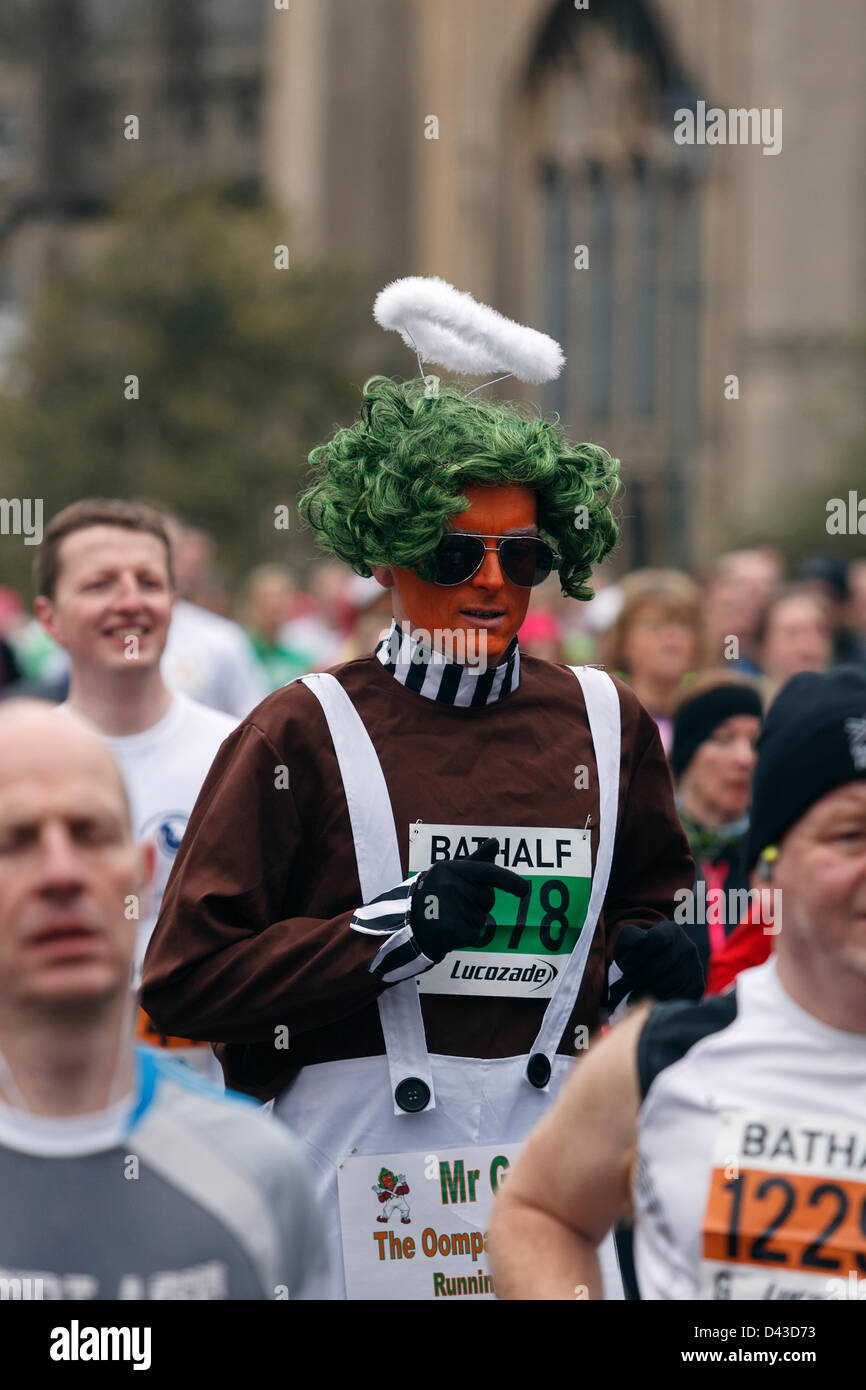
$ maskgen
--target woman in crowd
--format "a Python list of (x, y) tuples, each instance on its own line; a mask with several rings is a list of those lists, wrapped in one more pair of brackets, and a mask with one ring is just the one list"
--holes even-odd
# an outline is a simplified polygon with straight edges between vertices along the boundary
[(679, 571), (647, 569), (632, 572), (621, 581), (623, 604), (618, 616), (608, 631), (604, 644), (604, 661), (607, 669), (627, 681), (644, 707), (651, 713), (658, 725), (665, 751), (670, 752), (673, 734), (672, 714), (683, 677), (702, 665), (702, 613), (699, 589), (692, 579)]

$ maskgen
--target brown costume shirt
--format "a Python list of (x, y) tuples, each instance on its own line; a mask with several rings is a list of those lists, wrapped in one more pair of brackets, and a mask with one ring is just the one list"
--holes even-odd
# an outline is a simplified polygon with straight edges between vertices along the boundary
[[(385, 1052), (375, 999), (384, 987), (368, 970), (383, 938), (359, 934), (348, 925), (361, 896), (347, 806), (330, 734), (318, 700), (301, 683), (293, 683), (270, 696), (225, 740), (203, 785), (174, 864), (144, 965), (143, 1006), (165, 1032), (216, 1042), (228, 1085), (265, 1099), (279, 1093), (302, 1065)], [(404, 878), (408, 871), (409, 827), (414, 823), (583, 828), (589, 817), (594, 867), (600, 818), (596, 769), (582, 691), (568, 668), (522, 656), (518, 688), (493, 704), (475, 709), (434, 702), (404, 687), (372, 655), (336, 667), (333, 673), (351, 698), (379, 755), (395, 815)], [(607, 895), (574, 1009), (558, 1050), (571, 1052), (576, 1025), (596, 1026), (613, 942), (622, 922), (649, 926), (673, 916), (675, 890), (693, 885), (694, 869), (674, 805), (670, 775), (655, 723), (627, 686), (617, 680), (622, 720), (621, 771), (616, 840)], [(532, 1045), (547, 1001), (421, 994), (429, 1051), (440, 1054), (489, 1058), (524, 1054)], [(289, 1028), (289, 1049), (275, 1048), (275, 1030)], [(588, 767), (587, 790), (575, 789), (576, 768)]]

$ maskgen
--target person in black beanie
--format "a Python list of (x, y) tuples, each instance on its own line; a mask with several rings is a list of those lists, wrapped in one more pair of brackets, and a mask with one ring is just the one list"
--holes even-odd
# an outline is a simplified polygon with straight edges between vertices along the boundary
[(759, 755), (754, 783), (752, 817), (746, 847), (746, 867), (750, 871), (763, 855), (765, 862), (772, 862), (772, 853), (787, 832), (817, 800), (848, 781), (866, 777), (866, 672), (860, 666), (846, 665), (827, 673), (800, 673), (789, 680), (771, 706), (758, 747)]
[[(803, 672), (789, 679), (769, 709), (759, 743), (749, 830), (744, 847), (743, 869), (764, 887), (773, 886), (775, 864), (783, 838), (808, 813), (813, 805), (840, 787), (866, 777), (866, 671), (860, 666), (846, 665), (827, 673)], [(733, 933), (722, 952), (712, 960), (707, 979), (708, 994), (724, 991), (740, 971), (765, 961), (783, 924), (777, 920), (769, 933), (756, 921), (746, 921)]]
[(681, 698), (674, 717), (674, 730), (670, 761), (676, 783), (677, 807), (696, 867), (695, 892), (676, 909), (675, 920), (680, 922), (697, 948), (705, 974), (712, 954), (719, 952), (741, 919), (737, 908), (749, 886), (741, 857), (747, 830), (751, 780), (756, 760), (755, 745), (761, 728), (762, 706), (755, 684), (742, 676), (713, 672), (698, 679)]

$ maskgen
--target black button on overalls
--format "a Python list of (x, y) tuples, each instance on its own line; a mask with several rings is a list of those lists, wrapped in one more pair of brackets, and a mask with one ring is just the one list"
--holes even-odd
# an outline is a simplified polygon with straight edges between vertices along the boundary
[(422, 1079), (415, 1077), (409, 1077), (401, 1081), (395, 1089), (395, 1099), (397, 1104), (404, 1112), (412, 1113), (422, 1111), (430, 1101), (430, 1088)]
[(551, 1063), (544, 1053), (536, 1053), (530, 1057), (527, 1067), (527, 1076), (532, 1085), (539, 1089), (543, 1089), (548, 1084), (551, 1074)]

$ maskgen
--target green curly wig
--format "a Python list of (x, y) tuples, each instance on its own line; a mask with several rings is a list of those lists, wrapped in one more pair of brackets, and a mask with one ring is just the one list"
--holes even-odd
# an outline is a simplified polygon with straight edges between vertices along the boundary
[(423, 379), (402, 383), (377, 375), (365, 383), (360, 419), (309, 454), (314, 478), (298, 503), (322, 546), (362, 575), (370, 577), (372, 564), (414, 569), (426, 580), (434, 579), (433, 555), (451, 518), (469, 508), (462, 490), (469, 484), (509, 484), (526, 486), (537, 495), (539, 530), (559, 551), (558, 572), (563, 594), (580, 599), (591, 599), (594, 590), (585, 583), (594, 565), (609, 555), (619, 532), (610, 505), (619, 487), (619, 462), (594, 443), (568, 444), (557, 425), (513, 403), (470, 399), (458, 388), (442, 384), (437, 397), (427, 397)]

